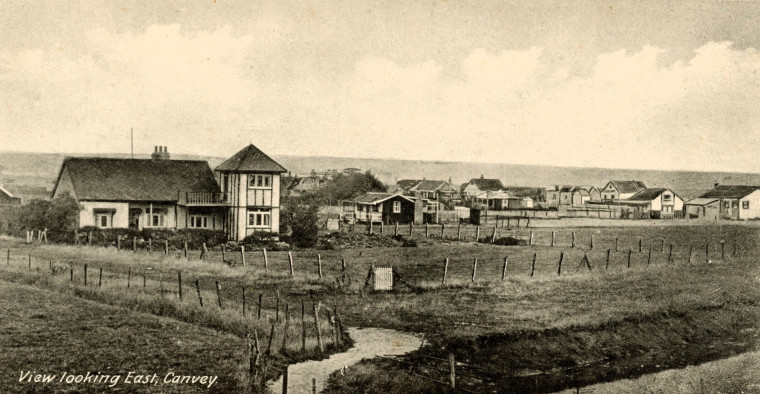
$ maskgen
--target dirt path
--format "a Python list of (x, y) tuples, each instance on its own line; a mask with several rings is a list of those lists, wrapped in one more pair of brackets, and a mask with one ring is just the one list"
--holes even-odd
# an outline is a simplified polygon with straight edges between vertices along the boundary
[[(288, 391), (294, 393), (312, 393), (312, 378), (316, 379), (317, 392), (321, 392), (328, 378), (329, 374), (346, 366), (350, 366), (364, 359), (373, 358), (379, 355), (400, 355), (408, 353), (419, 348), (423, 341), (421, 337), (416, 335), (387, 329), (373, 328), (348, 328), (348, 333), (354, 342), (354, 346), (345, 352), (331, 355), (328, 359), (317, 361), (311, 361), (290, 365), (289, 374)], [(282, 376), (276, 381), (271, 382), (267, 387), (274, 393), (282, 393)]]

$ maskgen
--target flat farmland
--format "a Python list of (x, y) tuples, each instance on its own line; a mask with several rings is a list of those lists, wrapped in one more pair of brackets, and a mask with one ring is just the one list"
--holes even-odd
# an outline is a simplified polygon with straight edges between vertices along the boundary
[[(380, 327), (423, 333), (430, 345), (404, 359), (418, 364), (423, 359), (445, 359), (450, 352), (463, 362), (479, 366), (486, 376), (466, 384), (472, 391), (501, 392), (527, 387), (525, 373), (541, 373), (541, 386), (529, 389), (542, 392), (639, 375), (667, 368), (726, 357), (753, 349), (758, 316), (758, 227), (738, 225), (667, 226), (537, 229), (497, 229), (497, 237), (514, 236), (529, 242), (532, 231), (533, 245), (501, 246), (473, 242), (475, 228), (465, 226), (472, 239), (456, 241), (447, 226), (443, 239), (416, 226), (413, 237), (419, 247), (355, 247), (350, 249), (275, 251), (245, 250), (245, 266), (240, 250), (224, 250), (213, 248), (201, 262), (198, 251), (168, 250), (167, 256), (159, 246), (152, 251), (96, 247), (23, 244), (15, 240), (0, 239), (0, 248), (10, 251), (10, 263), (0, 260), (2, 279), (46, 287), (49, 265), (63, 267), (63, 274), (54, 275), (56, 289), (74, 288), (80, 296), (107, 300), (96, 287), (100, 267), (108, 291), (167, 294), (161, 303), (195, 304), (196, 279), (207, 309), (216, 308), (217, 293), (224, 302), (224, 315), (235, 322), (246, 310), (245, 324), (229, 324), (239, 336), (252, 327), (264, 333), (271, 322), (283, 321), (286, 308), (293, 317), (317, 303), (340, 314), (344, 326)], [(389, 361), (376, 361), (359, 366), (327, 387), (329, 392), (373, 391), (374, 386), (397, 392), (413, 382), (412, 376), (392, 372), (407, 369)], [(367, 276), (371, 267), (392, 266), (398, 275), (394, 292), (374, 292)], [(353, 236), (371, 243), (376, 238), (393, 236), (387, 225), (382, 235), (361, 236), (355, 227)], [(589, 365), (603, 367), (595, 373), (563, 371)], [(293, 343), (287, 360), (318, 356), (297, 354), (298, 343)], [(441, 391), (440, 383), (419, 386), (423, 392)], [(176, 302), (180, 270), (185, 299)], [(83, 287), (83, 264), (89, 266), (88, 285)], [(481, 239), (490, 238), (493, 229), (481, 229)], [(430, 370), (427, 374), (442, 382), (447, 378)], [(291, 327), (292, 338), (299, 340), (299, 326)], [(392, 382), (380, 382), (378, 376), (393, 376)], [(636, 359), (637, 367), (622, 360)], [(447, 258), (446, 281), (442, 281)]]

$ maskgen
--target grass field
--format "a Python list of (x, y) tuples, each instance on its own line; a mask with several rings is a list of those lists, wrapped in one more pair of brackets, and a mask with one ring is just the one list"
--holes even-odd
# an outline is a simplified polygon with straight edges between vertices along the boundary
[[(677, 353), (687, 363), (724, 357), (750, 349), (754, 342), (745, 339), (757, 324), (758, 274), (756, 240), (760, 234), (756, 226), (725, 225), (537, 229), (502, 230), (527, 240), (533, 230), (533, 246), (507, 247), (453, 240), (447, 227), (447, 239), (427, 238), (415, 228), (419, 248), (362, 248), (324, 251), (300, 250), (292, 252), (294, 273), (291, 277), (288, 253), (269, 251), (265, 270), (262, 250), (247, 251), (245, 267), (238, 252), (227, 251), (226, 260), (235, 266), (223, 265), (220, 250), (212, 251), (205, 262), (197, 261), (197, 252), (187, 261), (175, 250), (168, 255), (91, 247), (25, 245), (14, 240), (0, 239), (0, 250), (11, 249), (10, 265), (0, 258), (0, 275), (7, 280), (70, 290), (78, 295), (114, 304), (109, 292), (132, 295), (116, 304), (169, 316), (240, 334), (252, 327), (263, 333), (277, 314), (277, 292), (280, 296), (280, 315), (286, 303), (298, 316), (302, 301), (309, 308), (315, 301), (339, 312), (344, 325), (383, 327), (424, 333), (431, 346), (407, 359), (420, 361), (423, 357), (445, 358), (452, 351), (460, 361), (478, 365), (494, 385), (484, 381), (469, 383), (474, 390), (499, 391), (499, 384), (525, 385), (515, 378), (537, 370), (566, 378), (544, 383), (539, 391), (632, 376), (680, 364), (667, 358)], [(391, 361), (362, 364), (331, 386), (334, 393), (374, 387), (402, 389), (420, 378), (392, 373), (400, 368)], [(377, 293), (364, 286), (371, 265), (392, 266), (402, 279), (395, 292)], [(215, 281), (219, 281), (227, 318), (199, 319), (193, 317), (196, 278), (204, 300), (216, 301)], [(564, 369), (586, 366), (610, 365), (597, 374), (565, 373)], [(184, 288), (183, 308), (176, 308), (177, 271), (181, 269)], [(616, 367), (632, 353), (649, 368)], [(291, 326), (293, 353), (299, 348), (300, 325)], [(256, 313), (259, 293), (266, 325), (250, 318)], [(152, 301), (140, 301), (143, 272)], [(247, 323), (233, 323), (241, 320), (243, 288), (247, 298)], [(98, 268), (104, 268), (103, 285), (111, 288), (96, 290)], [(46, 275), (51, 261), (65, 271), (60, 275)], [(88, 287), (83, 286), (83, 263), (89, 264)], [(420, 390), (440, 390), (442, 386), (428, 382)], [(446, 258), (449, 262), (445, 284), (441, 283)], [(70, 282), (69, 262), (73, 262), (75, 281)], [(378, 376), (392, 376), (392, 381), (380, 384)], [(162, 287), (170, 295), (156, 301)], [(32, 254), (32, 273), (28, 273), (28, 254)], [(592, 269), (580, 264), (586, 254)], [(318, 254), (321, 261), (323, 277), (318, 277)], [(131, 289), (125, 292), (127, 276), (131, 276)], [(472, 273), (475, 257), (478, 261), (474, 282)], [(695, 341), (704, 343), (704, 347), (691, 346)], [(382, 236), (392, 236), (387, 226)]]
[[(139, 392), (209, 392), (228, 393), (242, 390), (238, 376), (245, 373), (247, 356), (244, 341), (238, 337), (170, 319), (143, 314), (21, 285), (0, 281), (0, 296), (3, 300), (0, 343), (0, 392), (93, 392), (116, 391)], [(164, 383), (164, 379), (169, 372), (179, 375), (197, 375), (218, 376), (212, 385)], [(110, 378), (98, 383), (67, 383), (63, 374), (77, 375), (88, 373), (121, 377), (115, 381)], [(57, 375), (51, 383), (20, 382), (21, 375), (29, 371), (38, 374)], [(158, 374), (157, 384), (142, 384), (126, 382), (129, 372), (141, 375)]]

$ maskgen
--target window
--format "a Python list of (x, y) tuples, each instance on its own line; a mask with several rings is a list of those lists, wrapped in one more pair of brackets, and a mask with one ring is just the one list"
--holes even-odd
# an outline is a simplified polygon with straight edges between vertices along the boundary
[(164, 227), (165, 221), (165, 215), (160, 213), (154, 213), (151, 217), (151, 226), (154, 227)]
[(671, 201), (672, 197), (672, 196), (668, 194), (664, 194), (663, 196), (663, 200), (666, 201)]
[(208, 228), (208, 225), (209, 221), (207, 216), (199, 215), (194, 215), (190, 217), (190, 228)]
[(111, 214), (98, 214), (96, 218), (96, 223), (97, 227), (102, 228), (108, 228), (112, 227), (111, 224), (112, 220), (111, 219)]
[(557, 195), (555, 194), (552, 195), (552, 200), (556, 200), (557, 199)]
[(166, 227), (166, 217), (168, 210), (166, 207), (152, 207), (145, 210), (148, 215), (148, 227)]
[(372, 206), (372, 211), (375, 212), (379, 212), (379, 205), (376, 205)]
[(730, 206), (730, 202), (728, 201), (724, 201), (724, 208), (729, 208)]
[(399, 201), (394, 201), (393, 204), (393, 213), (401, 213), (401, 202)]
[(262, 188), (271, 188), (271, 175), (255, 175), (251, 174), (253, 175), (249, 175), (249, 187)]
[(749, 201), (742, 201), (742, 208), (745, 209), (749, 209)]
[(734, 200), (733, 202), (732, 200), (732, 208), (738, 208), (738, 201)]
[(266, 210), (249, 210), (248, 225), (250, 227), (270, 227), (270, 211)]

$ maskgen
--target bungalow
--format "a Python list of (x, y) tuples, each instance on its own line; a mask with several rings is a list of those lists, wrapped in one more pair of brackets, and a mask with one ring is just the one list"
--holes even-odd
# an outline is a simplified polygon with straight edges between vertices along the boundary
[(647, 188), (643, 182), (631, 180), (633, 181), (609, 181), (601, 191), (601, 200), (622, 200), (627, 199), (639, 192)]
[(469, 181), (463, 188), (463, 192), (467, 197), (472, 198), (481, 193), (487, 191), (494, 192), (503, 190), (504, 186), (499, 179), (490, 179), (484, 178), (482, 174), (480, 178), (474, 178)]
[(422, 223), (423, 211), (423, 200), (403, 195), (399, 193), (382, 193), (370, 192), (359, 196), (353, 200), (353, 216), (356, 221), (391, 224), (393, 223), (406, 224), (414, 222), (417, 223)]
[(503, 210), (527, 208), (529, 207), (525, 205), (530, 205), (532, 208), (532, 199), (528, 198), (528, 202), (522, 197), (518, 197), (510, 193), (499, 191), (496, 192), (483, 192), (475, 196), (474, 204), (483, 206), (490, 210)]
[(249, 145), (216, 168), (216, 178), (206, 161), (188, 160), (171, 160), (166, 147), (156, 147), (150, 159), (81, 158), (71, 157), (64, 159), (52, 193), (53, 198), (68, 192), (82, 207), (78, 219), (78, 227), (93, 226), (104, 228), (161, 229), (203, 229), (224, 230), (230, 239), (240, 240), (257, 231), (279, 232), (280, 175), (286, 170), (253, 145)]
[(620, 201), (624, 205), (628, 203), (639, 204), (642, 209), (642, 213), (648, 212), (650, 218), (677, 218), (682, 217), (683, 207), (683, 200), (670, 189), (662, 188), (648, 188), (637, 193), (628, 199)]
[(5, 189), (1, 187), (0, 188), (0, 205), (21, 205), (21, 198), (15, 197), (10, 192)]
[(760, 186), (722, 185), (716, 185), (715, 188), (700, 196), (701, 199), (715, 199), (719, 200), (719, 218), (730, 220), (743, 220), (760, 218)]
[(407, 190), (414, 196), (420, 198), (433, 200), (441, 202), (445, 202), (459, 199), (459, 190), (449, 182), (436, 180), (424, 180)]

